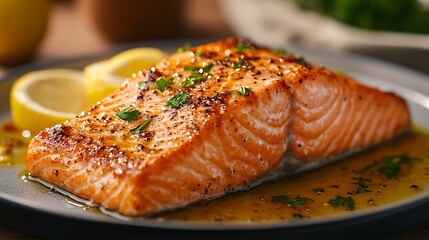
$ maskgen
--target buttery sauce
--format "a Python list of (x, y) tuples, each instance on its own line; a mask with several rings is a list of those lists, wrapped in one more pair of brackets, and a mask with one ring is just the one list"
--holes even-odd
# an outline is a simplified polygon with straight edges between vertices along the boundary
[[(421, 130), (415, 129), (411, 133), (364, 152), (355, 155), (318, 169), (282, 178), (278, 180), (267, 182), (250, 190), (232, 194), (213, 200), (200, 202), (182, 209), (165, 212), (153, 216), (151, 218), (192, 221), (260, 221), (306, 219), (336, 214), (340, 214), (358, 210), (372, 208), (408, 198), (417, 195), (429, 187), (429, 134)], [(25, 153), (30, 137), (7, 123), (0, 125), (0, 162), (1, 166), (22, 165), (25, 172), (24, 159)], [(338, 202), (338, 195), (341, 199), (350, 199), (343, 202)], [(79, 203), (78, 205), (84, 209), (88, 209)]]
[[(213, 200), (201, 202), (185, 208), (156, 215), (156, 218), (184, 220), (215, 221), (252, 221), (285, 220), (317, 217), (348, 212), (351, 210), (346, 210), (347, 206), (334, 206), (328, 202), (338, 196), (346, 198), (351, 197), (355, 204), (355, 210), (371, 208), (405, 199), (420, 193), (429, 187), (429, 158), (427, 154), (429, 147), (429, 135), (421, 130), (414, 130), (413, 132), (370, 150), (352, 156), (321, 168), (285, 177), (281, 179), (265, 183), (248, 191), (235, 193)], [(383, 166), (381, 160), (384, 156), (403, 155), (411, 157), (410, 162), (400, 164), (400, 170), (394, 179), (390, 179), (377, 170)], [(304, 204), (300, 205), (281, 202), (273, 202), (273, 196), (283, 195), (293, 199), (300, 198), (307, 198)], [(361, 178), (361, 186), (367, 186), (367, 191), (357, 191), (359, 184), (359, 178)]]

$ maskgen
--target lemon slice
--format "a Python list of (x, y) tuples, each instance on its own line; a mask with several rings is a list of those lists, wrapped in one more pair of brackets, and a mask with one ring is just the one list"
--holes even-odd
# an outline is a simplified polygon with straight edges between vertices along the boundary
[(91, 102), (94, 103), (105, 97), (119, 87), (125, 79), (131, 77), (132, 74), (149, 67), (160, 61), (166, 57), (166, 53), (159, 49), (155, 48), (135, 48), (133, 49), (127, 50), (116, 55), (110, 59), (88, 65), (84, 70), (84, 84), (85, 90)]
[(65, 69), (50, 69), (31, 72), (23, 76), (15, 82), (12, 88), (10, 98), (12, 117), (13, 121), (17, 127), (30, 131), (32, 135), (36, 134), (45, 128), (49, 127), (73, 117), (89, 106), (89, 102), (83, 88), (83, 75), (81, 71)]

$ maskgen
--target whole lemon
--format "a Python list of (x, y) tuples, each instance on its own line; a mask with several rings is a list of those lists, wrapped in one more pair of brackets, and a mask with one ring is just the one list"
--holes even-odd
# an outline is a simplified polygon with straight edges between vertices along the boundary
[(33, 56), (38, 45), (45, 34), (51, 7), (51, 0), (0, 0), (0, 63), (10, 65), (19, 63), (29, 59)]

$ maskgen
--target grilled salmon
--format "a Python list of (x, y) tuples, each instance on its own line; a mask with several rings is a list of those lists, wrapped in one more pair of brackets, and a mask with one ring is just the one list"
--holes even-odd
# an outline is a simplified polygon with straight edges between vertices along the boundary
[(297, 56), (256, 46), (247, 41), (230, 38), (194, 48), (190, 50), (172, 55), (148, 70), (141, 71), (125, 81), (118, 90), (75, 118), (44, 130), (31, 141), (26, 157), (26, 165), (31, 175), (53, 184), (78, 196), (125, 215), (134, 216), (145, 216), (161, 211), (185, 206), (196, 201), (221, 196), (226, 193), (246, 189), (267, 180), (317, 166), (389, 139), (408, 130), (411, 122), (408, 108), (404, 100), (396, 95), (365, 86), (343, 75), (337, 74), (325, 68), (312, 65)]

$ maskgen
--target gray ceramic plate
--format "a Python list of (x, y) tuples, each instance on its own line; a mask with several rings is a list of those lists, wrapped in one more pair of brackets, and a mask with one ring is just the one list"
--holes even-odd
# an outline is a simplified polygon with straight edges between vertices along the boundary
[[(429, 190), (412, 198), (392, 204), (367, 210), (357, 211), (347, 214), (293, 222), (233, 223), (207, 222), (163, 221), (151, 219), (114, 218), (107, 215), (94, 213), (68, 203), (62, 195), (50, 192), (36, 183), (26, 183), (17, 176), (25, 167), (17, 164), (17, 166), (0, 168), (0, 220), (41, 236), (56, 239), (70, 239), (95, 237), (104, 239), (141, 238), (149, 236), (153, 239), (179, 239), (201, 237), (207, 239), (282, 239), (288, 237), (312, 238), (316, 237), (347, 238), (375, 237), (403, 229), (429, 219)], [(332, 69), (340, 69), (359, 80), (382, 89), (395, 92), (403, 96), (408, 100), (414, 121), (429, 130), (429, 78), (416, 72), (394, 65), (359, 56), (299, 48), (292, 48), (294, 52), (301, 54), (312, 63), (322, 64)], [(58, 67), (67, 67), (80, 69), (87, 64), (111, 55), (120, 50), (137, 46), (150, 46), (173, 50), (187, 41), (146, 42), (117, 47), (103, 56), (90, 56), (72, 59), (32, 64), (9, 71), (0, 82), (0, 120), (10, 119), (9, 104), (9, 92), (14, 79), (31, 70)], [(205, 41), (190, 41), (196, 43)]]

